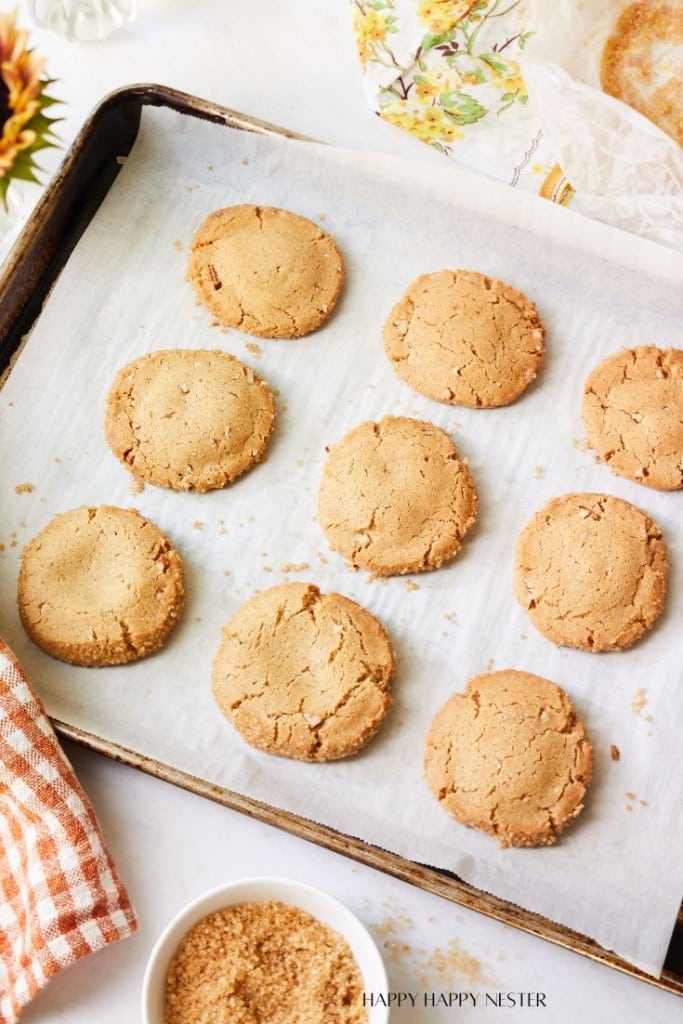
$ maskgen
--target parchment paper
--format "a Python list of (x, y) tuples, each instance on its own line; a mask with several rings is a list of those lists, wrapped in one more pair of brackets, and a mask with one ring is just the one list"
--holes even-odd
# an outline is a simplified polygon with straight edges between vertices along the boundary
[[(52, 715), (206, 779), (311, 818), (418, 861), (453, 870), (475, 885), (590, 935), (647, 971), (659, 973), (683, 890), (680, 742), (682, 733), (683, 493), (660, 494), (615, 477), (579, 446), (581, 384), (597, 360), (622, 346), (643, 343), (683, 346), (683, 258), (664, 249), (456, 170), (240, 133), (167, 111), (146, 111), (134, 151), (65, 269), (0, 397), (3, 497), (0, 512), (0, 630), (25, 665)], [(210, 691), (210, 669), (222, 626), (253, 592), (287, 579), (311, 580), (363, 602), (387, 626), (399, 654), (394, 708), (378, 736), (359, 757), (313, 766), (271, 757), (246, 747), (215, 708)], [(559, 682), (574, 699), (596, 748), (595, 774), (586, 809), (555, 847), (535, 850), (499, 849), (494, 839), (454, 823), (437, 807), (422, 778), (422, 746), (432, 716), (450, 694), (487, 667), (525, 669)], [(58, 512), (80, 504), (137, 506), (175, 540), (187, 567), (188, 597), (184, 618), (164, 652), (130, 666), (97, 670), (72, 668), (42, 654), (25, 637), (17, 616), (15, 593), (20, 548)], [(447, 568), (413, 577), (372, 583), (329, 550), (315, 517), (317, 488), (326, 448), (353, 425), (389, 412), (427, 418), (449, 431), (470, 464), (480, 496), (480, 520), (458, 556)], [(606, 491), (636, 503), (661, 523), (671, 553), (672, 575), (666, 610), (656, 629), (628, 653), (595, 655), (556, 648), (537, 633), (512, 596), (512, 569), (515, 538), (530, 515), (552, 495), (573, 490)], [(106, 395), (116, 369), (144, 351), (172, 347), (225, 348), (251, 364), (280, 394), (279, 418), (268, 461), (225, 490), (204, 495), (178, 494), (149, 486), (133, 495), (128, 474), (108, 450), (101, 430)], [(392, 305), (418, 273), (446, 267), (476, 269), (507, 280), (534, 298), (548, 326), (548, 359), (540, 378), (513, 407), (492, 411), (463, 410), (422, 399), (396, 378), (382, 351), (381, 326)], [(280, 205), (318, 220), (336, 236), (347, 260), (348, 280), (339, 309), (325, 329), (298, 341), (265, 341), (214, 328), (184, 279), (187, 246), (199, 222), (214, 208), (240, 202)], [(610, 744), (619, 746), (620, 761), (610, 759)]]

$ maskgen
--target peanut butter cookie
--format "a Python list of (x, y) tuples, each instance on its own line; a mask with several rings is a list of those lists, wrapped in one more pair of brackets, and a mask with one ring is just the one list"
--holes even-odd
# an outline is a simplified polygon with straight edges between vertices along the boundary
[(476, 517), (477, 496), (469, 468), (446, 433), (429, 422), (402, 417), (387, 416), (378, 422), (365, 422), (350, 431), (331, 451), (323, 472), (319, 493), (318, 518), (332, 548), (345, 556), (354, 567), (362, 567), (377, 575), (384, 576), (435, 569), (455, 555)]
[(197, 300), (206, 306), (222, 326), (235, 327), (248, 333), (267, 338), (295, 338), (308, 334), (322, 325), (332, 313), (343, 285), (345, 275), (342, 256), (333, 238), (308, 219), (286, 210), (250, 205), (239, 205), (215, 211), (209, 215), (196, 232), (191, 245), (187, 275), (195, 289)]
[(325, 761), (343, 758), (355, 753), (376, 734), (391, 704), (390, 683), (395, 662), (390, 642), (380, 623), (363, 607), (336, 593), (324, 595), (313, 584), (291, 583), (261, 591), (245, 603), (225, 628), (213, 667), (213, 694), (221, 710), (248, 744), (272, 754), (307, 761)]
[(105, 431), (108, 443), (116, 456), (135, 476), (150, 483), (177, 490), (202, 492), (225, 486), (262, 458), (274, 424), (275, 402), (272, 392), (260, 377), (237, 359), (222, 351), (188, 350), (173, 349), (157, 351), (140, 357), (121, 369), (114, 380), (107, 401)]
[(566, 826), (580, 813), (592, 773), (592, 746), (568, 696), (558, 685), (535, 675), (515, 670), (503, 670), (471, 678), (464, 693), (455, 693), (436, 714), (428, 734), (425, 751), (425, 773), (428, 786), (445, 811), (461, 823), (496, 835), (503, 846), (529, 847), (553, 844)]
[(520, 292), (504, 282), (467, 270), (443, 271), (419, 276), (391, 312), (384, 326), (384, 345), (386, 353), (398, 375), (420, 394), (438, 401), (473, 407), (494, 407), (507, 405), (518, 397), (535, 377), (544, 357), (545, 327), (533, 303)]
[(652, 627), (662, 610), (667, 587), (669, 567), (667, 552), (660, 529), (646, 513), (623, 500), (603, 494), (574, 493), (552, 498), (527, 524), (517, 542), (514, 585), (517, 599), (541, 633), (556, 644), (593, 651), (620, 651), (628, 648)]
[(135, 511), (110, 506), (82, 507), (57, 515), (23, 550), (18, 586), (18, 606), (23, 625), (33, 641), (51, 656), (75, 665), (102, 666), (130, 662), (153, 653), (163, 645), (181, 614), (184, 598), (182, 561), (170, 542), (155, 525)]
[(667, 490), (683, 488), (683, 350), (645, 346), (632, 349), (623, 349), (601, 362), (588, 377), (584, 390), (582, 417), (590, 445), (615, 473), (652, 488)]

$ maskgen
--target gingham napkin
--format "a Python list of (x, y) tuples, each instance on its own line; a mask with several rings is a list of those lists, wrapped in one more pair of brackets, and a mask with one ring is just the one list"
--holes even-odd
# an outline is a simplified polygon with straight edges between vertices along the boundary
[(9, 648), (0, 639), (0, 1024), (14, 1024), (23, 1008), (52, 975), (87, 954), (131, 934), (137, 928), (134, 912), (108, 853), (92, 809), (58, 743), (42, 705)]

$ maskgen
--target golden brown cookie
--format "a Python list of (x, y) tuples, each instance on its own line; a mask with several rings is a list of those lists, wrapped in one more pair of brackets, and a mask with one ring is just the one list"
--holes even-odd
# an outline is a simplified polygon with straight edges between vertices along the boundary
[(225, 486), (262, 458), (274, 424), (275, 402), (272, 392), (259, 376), (233, 356), (221, 351), (171, 349), (158, 351), (140, 357), (121, 369), (114, 380), (107, 401), (105, 425), (106, 438), (114, 454), (136, 476), (150, 483), (179, 490), (205, 491)]
[(247, 601), (225, 627), (213, 667), (213, 693), (222, 712), (250, 745), (273, 754), (306, 761), (328, 761), (353, 755), (371, 739), (378, 730), (391, 704), (390, 683), (395, 662), (390, 642), (380, 623), (364, 608), (337, 593), (323, 595), (314, 584), (290, 583), (262, 591)]
[(429, 787), (444, 810), (461, 823), (496, 835), (502, 844), (527, 847), (553, 844), (566, 826), (580, 813), (592, 773), (592, 746), (568, 696), (558, 685), (535, 675), (515, 670), (503, 670), (471, 678), (464, 693), (455, 693), (436, 714), (428, 734), (425, 751), (425, 774)]
[(341, 254), (333, 238), (308, 219), (288, 211), (270, 207), (239, 205), (215, 211), (209, 215), (196, 232), (191, 245), (187, 275), (195, 289), (198, 301), (206, 305), (221, 326), (238, 328), (248, 333), (269, 338), (295, 338), (308, 334), (322, 325), (332, 313), (344, 281), (344, 266)]
[(683, 351), (678, 349), (659, 349), (652, 345), (630, 349), (623, 349), (601, 362), (590, 374), (585, 384), (582, 408), (582, 418), (590, 445), (615, 473), (655, 489), (671, 490), (683, 488)]
[(533, 303), (520, 292), (504, 282), (467, 270), (443, 271), (419, 276), (391, 312), (384, 326), (384, 345), (386, 353), (398, 375), (419, 393), (435, 400), (471, 407), (494, 407), (506, 405), (518, 397), (535, 377), (544, 357), (545, 327)]
[(402, 417), (387, 416), (378, 422), (365, 422), (350, 431), (331, 450), (323, 472), (319, 493), (318, 518), (332, 548), (345, 556), (354, 567), (362, 567), (377, 575), (384, 576), (435, 569), (455, 555), (476, 517), (477, 496), (466, 460), (461, 459), (450, 437), (441, 429), (428, 422)]
[(520, 535), (516, 549), (514, 586), (517, 599), (541, 633), (557, 644), (594, 651), (619, 651), (628, 648), (651, 627), (661, 613), (667, 588), (669, 566), (667, 552), (660, 529), (646, 513), (623, 500), (603, 494), (572, 493), (553, 498), (531, 518)]
[(181, 560), (171, 543), (155, 525), (134, 510), (109, 506), (82, 507), (57, 515), (23, 550), (18, 586), (18, 606), (23, 625), (33, 641), (51, 656), (75, 665), (98, 666), (122, 664), (150, 655), (161, 647), (176, 624), (184, 603), (183, 569)]
[(613, 34), (608, 37), (603, 52), (601, 66), (601, 83), (604, 91), (629, 105), (649, 119), (683, 146), (683, 64), (680, 53), (683, 42), (683, 2), (679, 0), (640, 0), (627, 6), (617, 21)]

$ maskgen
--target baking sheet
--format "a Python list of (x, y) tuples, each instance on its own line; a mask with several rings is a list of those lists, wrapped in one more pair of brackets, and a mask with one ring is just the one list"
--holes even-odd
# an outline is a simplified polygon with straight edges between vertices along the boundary
[[(683, 345), (683, 261), (680, 256), (451, 169), (235, 132), (168, 111), (144, 110), (139, 140), (113, 188), (70, 260), (0, 397), (3, 497), (0, 509), (0, 629), (25, 665), (53, 716), (230, 789), (308, 817), (413, 859), (453, 871), (471, 883), (582, 932), (653, 974), (660, 970), (683, 891), (681, 795), (677, 753), (681, 724), (680, 618), (683, 600), (682, 494), (658, 494), (613, 476), (580, 447), (579, 390), (593, 363), (624, 344)], [(210, 693), (210, 667), (223, 624), (253, 592), (286, 579), (309, 579), (361, 601), (387, 625), (399, 654), (394, 710), (373, 743), (350, 762), (305, 766), (246, 749), (216, 709)], [(486, 667), (526, 669), (560, 682), (576, 702), (596, 748), (595, 776), (585, 812), (555, 848), (500, 851), (493, 839), (452, 823), (434, 802), (422, 778), (422, 747), (431, 717), (449, 694)], [(136, 665), (100, 670), (76, 669), (51, 660), (27, 641), (17, 617), (15, 591), (20, 547), (58, 512), (84, 503), (136, 506), (174, 539), (187, 565), (188, 599), (184, 620), (163, 652)], [(315, 518), (316, 494), (326, 446), (354, 424), (389, 412), (428, 418), (450, 432), (471, 466), (481, 499), (480, 521), (454, 562), (435, 573), (372, 582), (349, 569), (328, 547)], [(512, 595), (512, 555), (518, 530), (547, 497), (570, 490), (603, 490), (639, 504), (663, 525), (673, 566), (667, 609), (656, 630), (627, 654), (599, 655), (557, 649), (535, 632)], [(150, 487), (132, 494), (129, 475), (108, 451), (101, 431), (105, 397), (116, 369), (142, 352), (173, 346), (227, 349), (250, 364), (280, 392), (278, 422), (268, 461), (224, 491), (203, 495), (177, 494)], [(535, 299), (548, 326), (548, 361), (538, 381), (514, 407), (490, 411), (458, 409), (417, 397), (395, 377), (382, 352), (381, 325), (392, 304), (418, 273), (460, 265), (505, 278)], [(323, 331), (293, 342), (267, 341), (213, 328), (183, 278), (187, 247), (197, 225), (211, 209), (236, 202), (275, 204), (299, 211), (335, 233), (347, 259), (348, 282), (338, 311)], [(620, 747), (621, 761), (610, 760), (610, 744)]]

